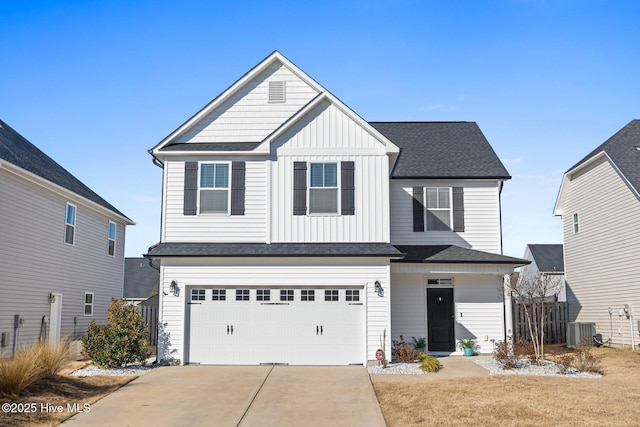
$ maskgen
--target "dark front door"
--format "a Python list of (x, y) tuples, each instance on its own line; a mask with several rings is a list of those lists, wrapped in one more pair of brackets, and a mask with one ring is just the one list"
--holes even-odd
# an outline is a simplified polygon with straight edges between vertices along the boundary
[(428, 351), (455, 351), (454, 325), (454, 313), (453, 288), (427, 288), (427, 310), (428, 332)]

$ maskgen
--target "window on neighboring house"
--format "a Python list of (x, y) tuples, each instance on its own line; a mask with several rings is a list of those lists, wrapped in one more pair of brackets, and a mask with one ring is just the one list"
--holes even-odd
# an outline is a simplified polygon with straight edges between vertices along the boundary
[(301, 301), (314, 301), (315, 299), (315, 290), (301, 290)]
[(110, 221), (109, 220), (108, 237), (108, 254), (112, 256), (114, 256), (115, 251), (116, 229), (116, 224)]
[(451, 189), (446, 187), (426, 187), (426, 194), (427, 230), (440, 231), (451, 231), (451, 200), (450, 193)]
[(573, 233), (575, 234), (579, 232), (579, 215), (577, 212), (573, 214)]
[(338, 213), (338, 184), (337, 163), (310, 163), (310, 170), (309, 208), (309, 213)]
[(94, 294), (95, 293), (89, 292), (85, 292), (84, 305), (84, 315), (87, 316), (93, 316)]
[(199, 210), (200, 213), (228, 213), (229, 195), (229, 163), (204, 163), (200, 165)]
[(66, 244), (74, 245), (75, 239), (76, 212), (76, 208), (74, 205), (67, 203), (66, 208), (65, 231), (65, 240), (64, 240)]

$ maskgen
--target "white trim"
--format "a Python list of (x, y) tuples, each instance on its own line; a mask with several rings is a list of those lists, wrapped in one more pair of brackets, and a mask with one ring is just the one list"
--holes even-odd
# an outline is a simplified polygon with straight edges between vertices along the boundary
[[(93, 317), (94, 314), (95, 296), (94, 292), (85, 292), (84, 294), (83, 307), (83, 313), (84, 317)], [(91, 302), (87, 304), (87, 295), (91, 295)], [(87, 307), (91, 307), (91, 311), (88, 315), (86, 312)]]
[[(66, 202), (65, 209), (65, 223), (63, 239), (65, 245), (75, 246), (76, 238), (77, 214), (77, 209), (76, 205), (72, 204), (73, 203)], [(71, 227), (73, 231), (72, 236), (71, 242), (67, 242), (67, 227)], [(69, 215), (69, 207), (73, 207), (73, 223), (68, 223), (67, 219)]]
[[(232, 167), (232, 161), (205, 160), (198, 162), (197, 185), (197, 216), (203, 215), (230, 216), (231, 207)], [(200, 207), (200, 193), (202, 189), (201, 186), (201, 175), (202, 165), (207, 165), (209, 164), (215, 165), (220, 164), (226, 164), (228, 168), (227, 184), (227, 188), (215, 187), (211, 188), (205, 187), (204, 191), (227, 191), (227, 209), (226, 213), (220, 212), (208, 212), (202, 213)]]
[[(108, 249), (107, 253), (108, 255), (113, 257), (115, 256), (117, 237), (117, 227), (116, 223), (112, 221), (108, 221)], [(113, 240), (113, 253), (109, 253), (111, 240), (112, 242)], [(114, 234), (113, 232), (113, 238), (111, 238), (111, 225), (113, 225)]]

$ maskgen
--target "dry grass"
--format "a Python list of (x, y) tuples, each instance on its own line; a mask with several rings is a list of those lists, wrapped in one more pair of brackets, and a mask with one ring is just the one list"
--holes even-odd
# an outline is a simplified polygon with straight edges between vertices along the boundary
[(56, 375), (51, 377), (39, 380), (26, 389), (20, 398), (14, 399), (0, 398), (0, 403), (10, 402), (23, 403), (35, 403), (38, 410), (34, 413), (7, 413), (0, 411), (0, 426), (25, 427), (33, 427), (56, 426), (75, 414), (65, 410), (59, 414), (40, 410), (41, 405), (62, 406), (66, 408), (68, 404), (78, 403), (81, 409), (85, 403), (92, 404), (131, 381), (136, 377), (97, 376), (87, 377), (74, 377), (63, 375)]
[(38, 361), (41, 372), (41, 377), (46, 378), (55, 375), (69, 360), (69, 342), (60, 342), (56, 344), (41, 344), (37, 346), (37, 351), (39, 352)]
[(41, 377), (41, 370), (39, 366), (40, 352), (39, 346), (30, 346), (21, 350), (14, 359), (4, 359), (0, 360), (0, 396), (8, 396), (17, 397), (23, 390)]
[[(519, 426), (551, 426), (603, 425), (634, 426), (640, 424), (640, 406), (637, 401), (640, 396), (640, 352), (629, 350), (602, 348), (593, 350), (595, 355), (602, 356), (602, 365), (605, 377), (599, 379), (520, 376), (492, 376), (422, 382), (373, 382), (388, 427), (480, 425)], [(562, 351), (557, 347), (548, 349), (556, 355)]]

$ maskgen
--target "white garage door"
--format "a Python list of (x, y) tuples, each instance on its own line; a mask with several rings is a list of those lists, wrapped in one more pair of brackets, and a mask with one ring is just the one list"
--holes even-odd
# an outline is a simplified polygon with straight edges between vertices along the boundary
[(343, 365), (361, 363), (365, 360), (365, 318), (363, 289), (295, 288), (199, 288), (187, 288), (187, 335), (188, 339), (186, 361), (190, 363), (213, 364), (246, 364), (279, 363), (298, 365)]

